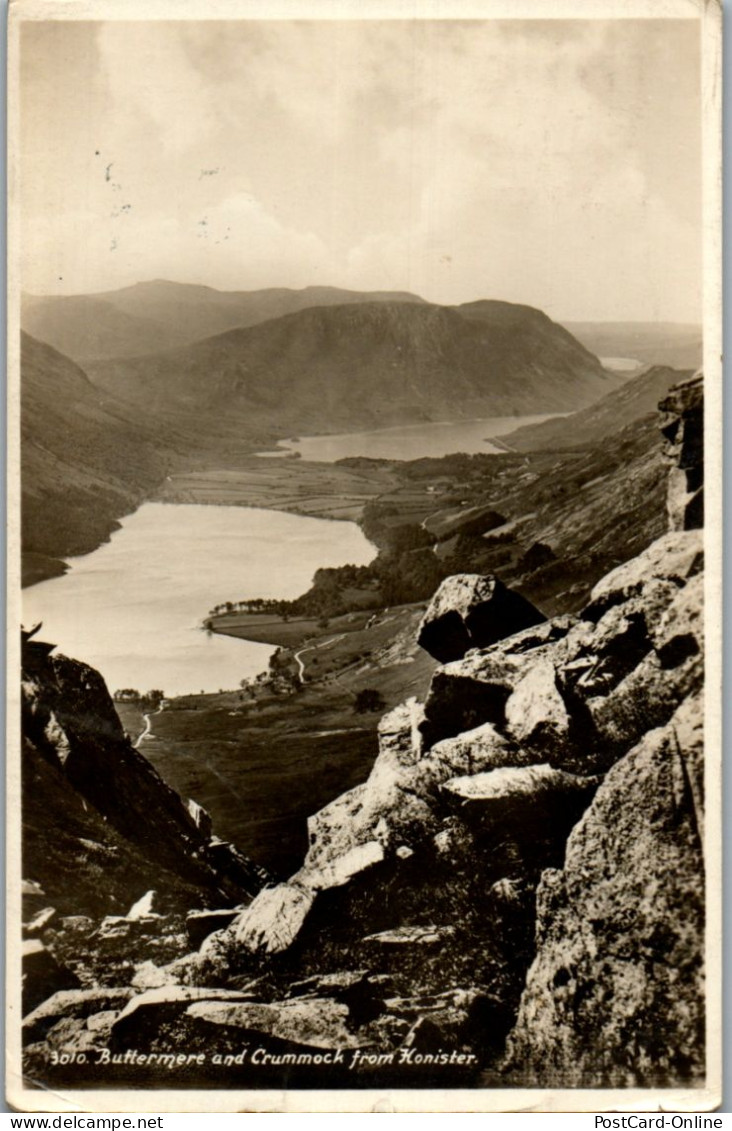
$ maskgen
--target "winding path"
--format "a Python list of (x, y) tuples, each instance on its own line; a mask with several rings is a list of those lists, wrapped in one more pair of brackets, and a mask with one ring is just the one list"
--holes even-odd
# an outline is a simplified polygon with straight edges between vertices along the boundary
[(152, 726), (151, 720), (154, 715), (160, 713), (162, 709), (160, 706), (156, 711), (148, 713), (143, 713), (143, 717), (145, 720), (145, 728), (134, 743), (134, 748), (136, 749), (140, 747), (144, 739), (148, 737), (151, 734)]
[(304, 663), (300, 658), (306, 651), (318, 649), (334, 643), (344, 638), (345, 634), (342, 633), (333, 637), (329, 637), (321, 643), (316, 645), (310, 645), (303, 648), (294, 654), (294, 658), (298, 666), (298, 676), (301, 684), (305, 685), (304, 670)]

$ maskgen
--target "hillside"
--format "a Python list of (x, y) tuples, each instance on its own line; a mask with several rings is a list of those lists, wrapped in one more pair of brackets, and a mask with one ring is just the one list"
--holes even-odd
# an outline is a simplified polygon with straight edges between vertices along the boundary
[(682, 369), (697, 369), (702, 365), (703, 355), (702, 329), (700, 325), (679, 323), (613, 322), (568, 322), (563, 323), (567, 330), (600, 358), (613, 357), (635, 358), (644, 365), (662, 365)]
[(68, 358), (23, 333), (21, 343), (21, 432), (22, 532), (25, 583), (64, 570), (60, 562), (48, 560), (89, 551), (106, 539), (115, 526), (115, 518), (132, 510), (164, 475), (167, 464), (164, 435), (151, 429), (139, 415), (92, 385), (83, 371)]
[(274, 288), (252, 291), (223, 292), (209, 287), (155, 280), (101, 294), (68, 296), (22, 296), (22, 326), (29, 333), (82, 363), (89, 360), (142, 355), (177, 347), (236, 328), (245, 327), (313, 306), (385, 301), (423, 302), (418, 296), (400, 292), (354, 292), (332, 287), (308, 287), (301, 290)]
[(314, 308), (211, 338), (186, 348), (139, 358), (100, 362), (86, 367), (91, 379), (101, 387), (164, 417), (194, 413), (199, 427), (234, 417), (277, 430), (281, 433), (343, 430), (464, 417), (572, 411), (590, 403), (618, 384), (594, 357), (539, 311), (505, 304), (482, 304), (493, 311), (493, 321), (470, 319), (453, 310), (437, 306), (387, 302)]
[(600, 443), (613, 432), (645, 416), (656, 413), (658, 404), (671, 386), (691, 375), (689, 371), (682, 371), (663, 366), (656, 366), (633, 378), (598, 401), (568, 418), (545, 421), (539, 424), (527, 426), (501, 437), (501, 444), (515, 451), (566, 449)]

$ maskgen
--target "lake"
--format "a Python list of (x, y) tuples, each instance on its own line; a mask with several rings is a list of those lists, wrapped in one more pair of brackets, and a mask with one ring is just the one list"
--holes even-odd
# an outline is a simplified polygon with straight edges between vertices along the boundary
[(123, 520), (109, 542), (90, 554), (69, 560), (69, 573), (23, 590), (23, 621), (26, 627), (43, 620), (42, 639), (56, 643), (60, 652), (88, 663), (102, 672), (110, 691), (127, 687), (143, 691), (159, 687), (167, 696), (231, 688), (266, 669), (273, 647), (206, 633), (199, 627), (208, 610), (219, 602), (257, 597), (296, 598), (308, 588), (317, 567), (370, 563), (376, 552), (355, 523), (330, 521), (253, 508), (147, 503)]
[(504, 435), (522, 426), (541, 422), (558, 414), (499, 417), (476, 420), (408, 425), (363, 432), (295, 438), (280, 441), (277, 451), (258, 453), (267, 457), (286, 457), (296, 453), (303, 459), (311, 461), (332, 462), (343, 458), (360, 456), (374, 458), (409, 460), (425, 457), (437, 458), (458, 452), (470, 453), (496, 453), (504, 449), (490, 443), (490, 439)]
[(637, 359), (622, 357), (601, 357), (599, 359), (604, 368), (620, 373), (627, 372), (633, 372), (641, 367), (643, 363)]
[[(26, 627), (43, 621), (42, 639), (56, 643), (60, 652), (84, 661), (101, 671), (110, 689), (162, 690), (168, 697), (192, 692), (228, 690), (266, 669), (273, 647), (207, 633), (199, 626), (209, 610), (219, 603), (257, 597), (292, 599), (307, 591), (317, 568), (369, 563), (376, 553), (357, 525), (240, 506), (147, 503), (123, 520), (109, 542), (90, 554), (71, 559), (68, 574), (35, 585), (23, 591), (23, 620)], [(285, 440), (276, 454), (326, 462), (350, 456), (408, 459), (462, 452), (500, 452), (488, 439), (549, 418), (542, 415), (395, 427), (385, 430)]]

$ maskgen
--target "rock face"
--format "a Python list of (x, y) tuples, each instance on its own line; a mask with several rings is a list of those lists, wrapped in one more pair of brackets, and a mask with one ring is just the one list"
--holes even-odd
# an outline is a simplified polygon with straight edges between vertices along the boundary
[[(119, 869), (116, 898), (103, 885), (90, 883), (89, 903), (124, 912), (152, 888), (181, 892), (181, 885), (235, 898), (253, 897), (268, 879), (266, 872), (211, 836), (210, 829), (161, 778), (144, 756), (131, 745), (121, 726), (101, 675), (89, 666), (53, 653), (53, 647), (23, 634), (22, 679), (24, 822), (24, 867), (48, 891), (76, 870), (89, 879), (91, 867), (109, 868), (110, 877)], [(152, 908), (152, 895), (134, 913), (143, 915)]]
[(564, 869), (544, 872), (537, 894), (538, 955), (529, 972), (518, 1020), (510, 1041), (512, 1065), (539, 1087), (607, 1086), (612, 1087), (661, 1085), (669, 1081), (702, 1084), (705, 1068), (703, 953), (704, 910), (702, 702), (690, 697), (665, 726), (649, 732), (608, 774), (592, 805), (569, 838)]
[(671, 530), (686, 530), (703, 527), (704, 423), (703, 375), (697, 374), (691, 379), (673, 386), (659, 407), (666, 414), (661, 429), (667, 442), (666, 456), (670, 463), (668, 499), (667, 505)]
[(652, 648), (614, 687), (598, 686), (587, 703), (598, 742), (619, 755), (584, 816), (569, 837), (564, 868), (544, 872), (537, 894), (537, 951), (521, 1001), (517, 1024), (510, 1038), (508, 1061), (513, 1074), (538, 1086), (665, 1086), (670, 1082), (701, 1086), (705, 1077), (704, 929), (705, 925), (703, 670), (703, 576), (700, 572), (703, 475), (703, 388), (700, 376), (673, 388), (661, 406), (666, 414), (663, 428), (672, 461), (668, 500), (671, 531), (637, 559), (615, 570), (594, 588), (589, 613), (599, 627), (615, 614), (616, 625), (636, 623), (633, 648), (638, 649), (637, 617), (642, 616)]
[(458, 574), (447, 578), (443, 581), (432, 599), (419, 628), (418, 643), (442, 664), (462, 658), (470, 648), (486, 646), (546, 619), (529, 601), (506, 587), (498, 578), (473, 574)]

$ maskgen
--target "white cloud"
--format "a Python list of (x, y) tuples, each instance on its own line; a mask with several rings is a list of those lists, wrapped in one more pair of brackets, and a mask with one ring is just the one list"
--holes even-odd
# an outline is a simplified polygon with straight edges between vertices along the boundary
[(693, 317), (698, 307), (699, 251), (698, 101), (694, 37), (677, 23), (587, 22), (240, 22), (110, 23), (100, 25), (85, 106), (56, 51), (36, 56), (34, 103), (26, 128), (26, 276), (41, 286), (96, 290), (161, 274), (223, 287), (298, 286), (317, 281), (355, 287), (413, 289), (436, 301), (458, 302), (488, 295), (535, 303), (565, 317)]

